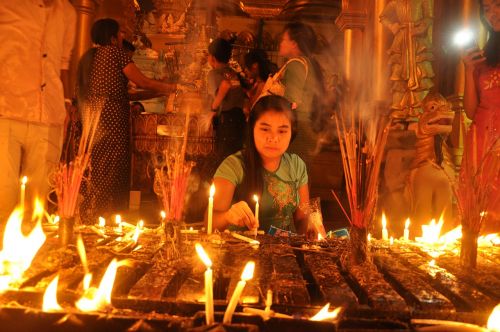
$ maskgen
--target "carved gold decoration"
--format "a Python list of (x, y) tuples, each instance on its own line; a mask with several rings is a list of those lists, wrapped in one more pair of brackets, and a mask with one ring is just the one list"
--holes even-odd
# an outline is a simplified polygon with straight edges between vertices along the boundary
[(431, 62), (434, 58), (431, 48), (432, 44), (433, 0), (391, 0), (386, 5), (380, 16), (381, 23), (389, 29), (395, 36), (389, 49), (391, 70), (390, 80), (392, 84), (393, 99), (392, 104), (392, 117), (405, 119), (419, 114), (421, 101), (433, 85), (432, 79), (434, 75)]

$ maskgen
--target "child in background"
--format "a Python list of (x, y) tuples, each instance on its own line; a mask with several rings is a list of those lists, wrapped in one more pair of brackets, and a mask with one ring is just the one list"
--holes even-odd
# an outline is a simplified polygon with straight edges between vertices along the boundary
[[(308, 177), (305, 163), (297, 155), (286, 152), (290, 143), (296, 135), (297, 122), (289, 101), (279, 96), (267, 96), (260, 99), (250, 113), (245, 149), (234, 154), (225, 159), (215, 173), (214, 180), (216, 191), (214, 199), (213, 222), (214, 228), (221, 230), (228, 228), (243, 228), (268, 230), (270, 226), (274, 226), (302, 234), (307, 232), (307, 216), (301, 207), (309, 205)], [(254, 202), (253, 195), (258, 195), (260, 207), (258, 221), (254, 215)]]

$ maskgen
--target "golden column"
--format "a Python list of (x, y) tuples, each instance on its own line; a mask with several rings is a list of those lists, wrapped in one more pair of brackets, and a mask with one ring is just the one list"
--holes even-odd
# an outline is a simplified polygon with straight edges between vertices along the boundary
[(359, 95), (363, 78), (362, 74), (365, 66), (364, 61), (367, 49), (366, 44), (365, 31), (368, 23), (367, 4), (365, 0), (342, 0), (342, 10), (335, 22), (339, 29), (344, 32), (344, 66), (345, 76), (350, 93), (351, 98), (355, 98)]
[[(453, 161), (458, 170), (460, 166), (463, 154), (464, 142), (465, 135), (463, 123), (468, 121), (463, 108), (463, 100), (465, 81), (465, 72), (463, 62), (459, 61), (456, 71), (454, 94), (448, 98), (452, 104), (455, 112), (455, 117), (453, 123), (453, 130), (450, 136), (450, 140), (453, 157)], [(478, 13), (478, 8), (476, 5), (474, 0), (462, 0), (462, 15), (461, 19), (463, 27), (471, 29), (475, 31), (475, 33), (479, 32), (480, 28)], [(476, 36), (476, 40), (481, 41), (480, 36)]]
[(373, 61), (374, 99), (376, 102), (383, 103), (391, 98), (387, 88), (388, 86), (388, 60), (387, 51), (389, 47), (388, 44), (388, 40), (387, 31), (378, 19), (387, 3), (387, 0), (375, 0), (374, 5), (373, 29)]
[(91, 47), (90, 30), (95, 18), (96, 8), (98, 7), (102, 0), (74, 0), (73, 5), (77, 12), (77, 30), (75, 44), (72, 57), (70, 72), (70, 82), (72, 87), (75, 87), (77, 69), (79, 60), (84, 53)]

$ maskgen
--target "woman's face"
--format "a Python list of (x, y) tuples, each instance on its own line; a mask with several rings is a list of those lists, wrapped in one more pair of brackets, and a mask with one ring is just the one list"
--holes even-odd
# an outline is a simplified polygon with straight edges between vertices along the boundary
[(282, 35), (279, 51), (280, 56), (286, 56), (284, 57), (293, 56), (294, 52), (296, 52), (298, 48), (298, 46), (296, 42), (290, 38), (288, 31), (285, 31)]
[(486, 19), (487, 20), (494, 31), (500, 31), (500, 0), (483, 0), (484, 15)]
[(278, 112), (270, 110), (261, 115), (259, 119), (256, 122), (253, 130), (255, 146), (262, 159), (273, 159), (280, 158), (286, 151), (290, 143), (292, 130), (289, 116), (284, 112)]

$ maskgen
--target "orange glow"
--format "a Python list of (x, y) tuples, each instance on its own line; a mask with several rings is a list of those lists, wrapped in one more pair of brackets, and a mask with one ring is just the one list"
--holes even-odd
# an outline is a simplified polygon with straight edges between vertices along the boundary
[(213, 198), (215, 193), (215, 185), (213, 184), (210, 186), (209, 195), (212, 199)]
[(436, 223), (435, 219), (432, 219), (430, 223), (427, 225), (422, 225), (422, 237), (416, 237), (416, 241), (419, 242), (429, 244), (435, 244), (439, 243), (439, 240), (442, 226), (443, 226), (444, 221), (441, 216), (438, 223)]
[(324, 239), (322, 235), (319, 233), (318, 232), (317, 239), (318, 241), (322, 241)]
[(309, 320), (314, 321), (320, 321), (334, 319), (338, 317), (339, 312), (340, 312), (342, 307), (338, 307), (333, 310), (334, 311), (329, 311), (329, 309), (330, 303), (327, 303), (319, 312), (309, 319)]
[(62, 311), (63, 309), (59, 304), (57, 300), (57, 288), (59, 276), (58, 274), (50, 283), (45, 291), (43, 298), (43, 301), (42, 310), (46, 312)]

